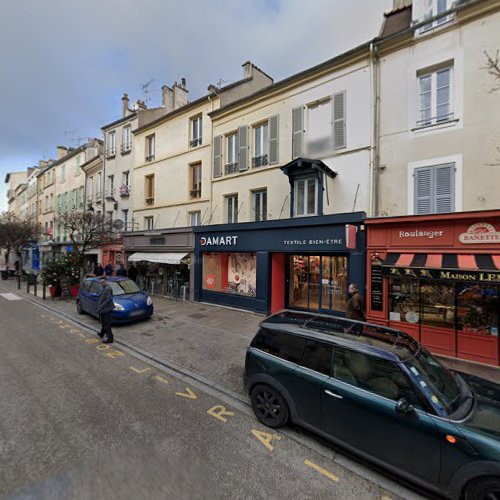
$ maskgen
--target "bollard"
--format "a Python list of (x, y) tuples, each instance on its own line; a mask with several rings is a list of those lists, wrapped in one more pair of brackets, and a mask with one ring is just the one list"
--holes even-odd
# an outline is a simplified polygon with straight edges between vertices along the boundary
[(34, 289), (34, 296), (37, 297), (37, 280), (35, 276)]
[(28, 279), (27, 280), (27, 291), (28, 295), (30, 291), (30, 283)]
[(18, 284), (18, 290), (22, 289), (21, 288), (21, 277), (19, 272), (17, 276)]
[(46, 285), (47, 284), (43, 283), (42, 292), (42, 296), (43, 300), (46, 300)]

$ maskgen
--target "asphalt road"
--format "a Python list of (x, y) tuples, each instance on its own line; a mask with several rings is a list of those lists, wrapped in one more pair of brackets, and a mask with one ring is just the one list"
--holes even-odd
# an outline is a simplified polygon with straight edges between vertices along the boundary
[(26, 499), (79, 499), (232, 498), (391, 499), (399, 496), (362, 475), (351, 471), (292, 438), (288, 433), (272, 433), (243, 411), (219, 398), (217, 394), (177, 378), (117, 347), (103, 345), (92, 333), (74, 325), (14, 294), (0, 294), (0, 497)]

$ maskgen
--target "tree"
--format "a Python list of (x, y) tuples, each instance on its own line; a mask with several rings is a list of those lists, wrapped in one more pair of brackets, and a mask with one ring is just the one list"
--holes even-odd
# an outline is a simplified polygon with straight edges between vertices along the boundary
[(67, 234), (72, 244), (71, 260), (75, 269), (78, 269), (80, 274), (83, 270), (85, 255), (88, 250), (100, 247), (110, 242), (114, 239), (114, 234), (110, 223), (101, 215), (96, 214), (91, 211), (77, 211), (73, 211), (60, 214), (56, 222)]
[[(494, 85), (490, 90), (490, 92), (495, 92), (500, 90), (500, 54), (498, 49), (493, 56), (488, 52), (484, 50), (484, 54), (486, 59), (486, 64), (485, 68), (489, 75), (491, 75), (496, 81)], [(500, 166), (500, 157), (492, 163), (486, 164), (489, 166)], [(497, 146), (497, 153), (500, 155), (500, 147)]]
[(12, 250), (20, 261), (23, 247), (32, 241), (37, 239), (39, 233), (37, 224), (31, 219), (18, 217), (12, 214), (5, 214), (0, 219), (0, 246), (6, 249), (6, 262), (8, 263), (10, 253)]

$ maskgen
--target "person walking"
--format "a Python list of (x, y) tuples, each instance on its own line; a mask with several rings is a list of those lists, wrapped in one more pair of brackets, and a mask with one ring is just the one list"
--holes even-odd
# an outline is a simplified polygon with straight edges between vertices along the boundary
[(94, 269), (94, 274), (97, 276), (103, 276), (104, 272), (104, 270), (101, 264), (99, 263), (98, 262)]
[(107, 344), (109, 343), (113, 343), (114, 339), (111, 327), (111, 317), (114, 307), (113, 292), (107, 281), (106, 276), (101, 276), (100, 283), (102, 288), (97, 300), (97, 304), (96, 311), (99, 315), (101, 323), (101, 331), (98, 333), (99, 337), (103, 338), (103, 343)]
[(365, 321), (364, 300), (362, 294), (359, 292), (357, 284), (351, 283), (348, 289), (349, 294), (349, 298), (346, 305), (346, 317), (350, 319), (361, 321)]
[(138, 274), (138, 271), (134, 264), (131, 264), (128, 270), (128, 277), (135, 282), (137, 278)]
[(119, 265), (117, 270), (116, 271), (116, 276), (118, 276), (127, 277), (128, 275), (126, 268), (121, 265)]
[(109, 263), (105, 266), (104, 271), (107, 277), (108, 276), (112, 276), (113, 272), (113, 265), (110, 263)]

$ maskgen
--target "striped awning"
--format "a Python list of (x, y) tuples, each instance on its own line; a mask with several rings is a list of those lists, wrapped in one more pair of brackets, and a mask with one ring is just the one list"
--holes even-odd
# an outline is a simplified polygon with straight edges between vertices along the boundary
[(383, 275), (437, 279), (446, 279), (454, 281), (479, 281), (500, 283), (500, 255), (478, 254), (441, 254), (409, 253), (389, 253), (382, 265)]

